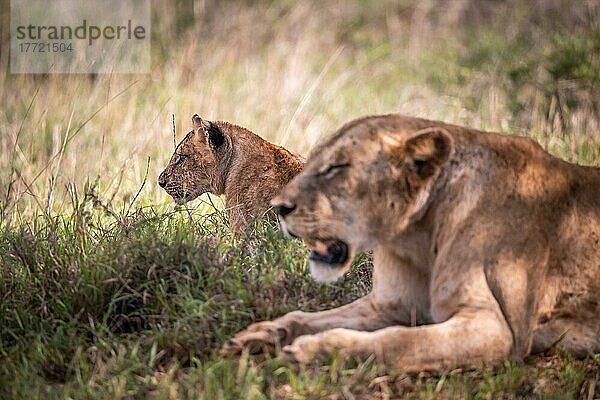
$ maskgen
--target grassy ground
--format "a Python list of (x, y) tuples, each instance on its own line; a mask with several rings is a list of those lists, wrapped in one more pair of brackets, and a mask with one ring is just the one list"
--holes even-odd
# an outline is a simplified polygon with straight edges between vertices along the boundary
[(313, 282), (304, 269), (305, 250), (296, 242), (284, 239), (274, 227), (260, 223), (240, 242), (231, 237), (219, 214), (201, 216), (193, 212), (157, 213), (155, 209), (140, 209), (125, 219), (108, 220), (99, 212), (85, 211), (93, 202), (90, 197), (79, 205), (78, 212), (69, 218), (38, 219), (14, 228), (4, 228), (0, 235), (3, 267), (0, 339), (0, 398), (129, 398), (133, 397), (230, 399), (247, 398), (383, 398), (404, 395), (426, 398), (453, 397), (552, 396), (566, 398), (593, 395), (598, 379), (600, 357), (579, 361), (559, 356), (533, 357), (522, 364), (508, 363), (495, 369), (485, 368), (474, 371), (449, 371), (437, 376), (388, 375), (368, 360), (330, 360), (324, 367), (312, 366), (301, 370), (272, 359), (245, 356), (240, 360), (223, 360), (217, 353), (223, 340), (253, 321), (272, 318), (295, 309), (318, 310), (341, 305), (367, 292), (370, 285), (370, 260), (364, 255), (344, 281), (327, 287)]
[[(551, 152), (574, 163), (600, 165), (600, 8), (597, 2), (412, 2), (277, 2), (239, 3), (203, 1), (153, 5), (153, 72), (149, 75), (100, 76), (12, 75), (7, 71), (6, 32), (2, 30), (0, 125), (0, 398), (391, 398), (403, 396), (419, 398), (514, 398), (518, 397), (597, 398), (600, 393), (600, 359), (572, 360), (560, 355), (536, 356), (519, 363), (468, 371), (448, 371), (439, 375), (389, 375), (367, 360), (330, 360), (300, 371), (276, 360), (244, 356), (241, 360), (224, 360), (217, 355), (221, 342), (253, 321), (272, 318), (294, 309), (317, 310), (344, 304), (370, 290), (370, 259), (364, 255), (345, 279), (333, 285), (318, 285), (311, 280), (304, 267), (306, 252), (298, 242), (284, 239), (275, 228), (260, 222), (242, 238), (233, 238), (220, 211), (220, 199), (204, 197), (187, 208), (175, 208), (154, 181), (172, 152), (171, 117), (175, 113), (179, 138), (189, 129), (188, 117), (197, 111), (202, 117), (231, 120), (304, 155), (315, 142), (348, 119), (365, 114), (397, 111), (481, 128), (533, 136)], [(2, 22), (7, 22), (6, 7), (2, 7)]]

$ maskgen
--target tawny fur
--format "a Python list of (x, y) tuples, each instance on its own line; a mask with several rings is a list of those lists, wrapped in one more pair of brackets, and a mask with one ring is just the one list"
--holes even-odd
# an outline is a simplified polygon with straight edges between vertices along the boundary
[[(304, 239), (333, 238), (348, 243), (351, 255), (374, 249), (374, 277), (372, 293), (346, 306), (318, 313), (292, 312), (276, 320), (257, 323), (237, 335), (223, 347), (225, 353), (236, 353), (245, 347), (272, 346), (280, 340), (285, 356), (307, 363), (317, 355), (337, 351), (344, 355), (373, 356), (389, 367), (412, 371), (469, 367), (523, 357), (553, 348), (578, 356), (600, 352), (600, 168), (576, 166), (551, 156), (531, 139), (482, 132), (445, 123), (394, 115), (361, 118), (348, 124), (313, 151), (303, 172), (287, 185), (273, 203), (296, 207), (284, 219), (285, 230)], [(347, 165), (330, 174), (322, 174), (332, 165)], [(349, 268), (350, 260), (336, 270), (337, 277)], [(333, 268), (313, 262), (310, 270)], [(421, 326), (411, 326), (416, 319)]]
[(169, 163), (159, 178), (159, 183), (180, 204), (187, 202), (206, 192), (224, 196), (225, 204), (232, 230), (239, 233), (243, 231), (248, 223), (261, 216), (269, 209), (269, 201), (304, 167), (304, 159), (279, 146), (272, 144), (247, 129), (222, 121), (205, 121), (194, 115), (193, 120), (194, 128), (177, 147)]

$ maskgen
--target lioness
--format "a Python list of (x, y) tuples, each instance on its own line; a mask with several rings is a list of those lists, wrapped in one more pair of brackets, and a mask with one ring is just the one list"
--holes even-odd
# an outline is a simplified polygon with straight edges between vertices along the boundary
[(176, 148), (167, 166), (159, 176), (158, 183), (178, 204), (186, 203), (207, 192), (225, 196), (225, 202), (232, 230), (239, 232), (243, 231), (247, 223), (268, 209), (270, 200), (278, 193), (281, 188), (300, 172), (304, 165), (303, 159), (280, 147), (266, 141), (257, 135), (246, 129), (226, 122), (218, 121), (213, 122), (204, 120), (196, 114), (192, 117), (193, 128)]
[[(308, 261), (313, 276), (320, 281), (333, 281), (347, 270), (355, 253), (374, 249), (373, 292), (348, 305), (323, 312), (310, 313), (295, 311), (275, 320), (253, 324), (224, 345), (224, 353), (235, 353), (247, 346), (255, 349), (281, 342), (284, 355), (305, 363), (320, 353), (338, 351), (343, 355), (373, 356), (391, 368), (415, 371), (474, 366), (541, 352), (554, 346), (577, 356), (600, 351), (600, 169), (573, 165), (551, 156), (531, 139), (482, 132), (439, 122), (394, 115), (366, 117), (349, 123), (313, 151), (303, 172), (293, 179), (272, 202), (278, 208), (283, 229), (293, 236), (301, 237), (313, 248)], [(427, 323), (415, 327), (415, 320)]]

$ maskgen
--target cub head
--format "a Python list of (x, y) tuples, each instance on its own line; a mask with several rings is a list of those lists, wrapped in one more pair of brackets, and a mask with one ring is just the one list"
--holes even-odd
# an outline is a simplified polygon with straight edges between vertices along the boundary
[(193, 128), (179, 144), (171, 158), (169, 163), (158, 178), (158, 184), (179, 204), (183, 204), (194, 199), (205, 192), (211, 192), (217, 194), (222, 194), (224, 190), (224, 182), (228, 166), (229, 156), (231, 146), (230, 139), (223, 131), (218, 123), (203, 120), (196, 113), (192, 118)]
[(311, 250), (308, 263), (311, 273), (317, 281), (332, 281), (338, 279), (349, 269), (353, 257), (359, 252), (369, 250), (393, 240), (423, 216), (429, 204), (435, 182), (455, 150), (452, 136), (442, 127), (416, 128), (404, 123), (401, 116), (390, 116), (370, 117), (351, 122), (344, 126), (327, 141), (316, 148), (309, 157), (305, 169), (288, 184), (272, 202), (272, 206), (277, 210), (283, 231), (293, 236), (302, 238)]

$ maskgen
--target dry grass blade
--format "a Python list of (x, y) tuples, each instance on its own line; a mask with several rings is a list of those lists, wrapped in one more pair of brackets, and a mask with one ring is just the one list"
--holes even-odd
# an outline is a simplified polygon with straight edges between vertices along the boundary
[(174, 152), (176, 149), (176, 133), (175, 120), (175, 116), (176, 115), (172, 114), (172, 126), (173, 140), (173, 144)]
[[(41, 87), (41, 83), (36, 89), (23, 116), (15, 137), (14, 143), (12, 147), (10, 159), (10, 170), (9, 179), (12, 179), (12, 177), (15, 172), (15, 168), (14, 163), (18, 144), (25, 120), (28, 116)], [(6, 200), (10, 199), (12, 187), (15, 181), (11, 180), (7, 186)]]
[(139, 197), (146, 184), (147, 179), (150, 166), (150, 157), (148, 157), (147, 160), (146, 171), (141, 185), (131, 201), (125, 214), (124, 219), (126, 219), (129, 217), (131, 209)]

